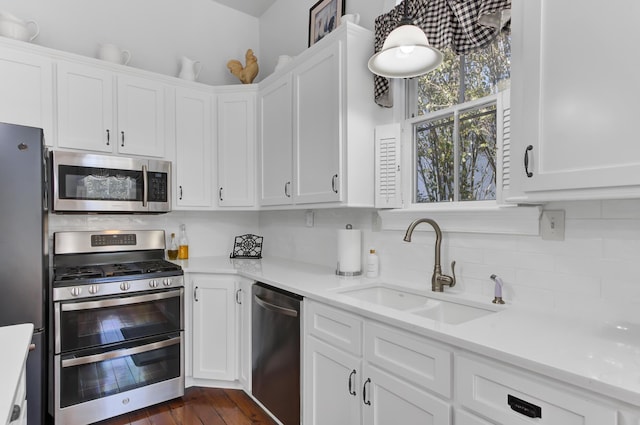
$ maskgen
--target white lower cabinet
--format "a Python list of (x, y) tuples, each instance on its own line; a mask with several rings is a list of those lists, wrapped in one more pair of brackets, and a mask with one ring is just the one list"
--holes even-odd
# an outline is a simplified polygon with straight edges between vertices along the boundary
[(253, 281), (243, 278), (238, 278), (238, 285), (235, 295), (235, 300), (237, 305), (238, 329), (237, 337), (238, 341), (237, 345), (239, 349), (238, 358), (238, 379), (242, 387), (249, 392), (251, 391), (252, 377), (252, 355), (251, 346), (252, 342), (251, 335), (251, 298)]
[(308, 300), (305, 305), (305, 324), (304, 425), (357, 424), (391, 424), (396, 423), (446, 425), (451, 423), (451, 408), (449, 402), (452, 354), (443, 347), (417, 335), (361, 318), (341, 310)]
[(456, 356), (456, 366), (455, 375), (457, 392), (455, 396), (462, 406), (501, 425), (537, 424), (542, 425), (616, 425), (618, 416), (616, 408), (571, 388), (567, 388), (546, 382), (532, 374), (484, 359), (469, 355)]
[(200, 274), (190, 274), (193, 290), (193, 351), (192, 356), (193, 378), (233, 381), (237, 376), (236, 362), (237, 350), (237, 312), (236, 291), (238, 287), (238, 279), (232, 276), (227, 276)]
[(495, 425), (482, 419), (477, 416), (470, 413), (462, 410), (456, 409), (454, 413), (454, 421), (455, 425)]

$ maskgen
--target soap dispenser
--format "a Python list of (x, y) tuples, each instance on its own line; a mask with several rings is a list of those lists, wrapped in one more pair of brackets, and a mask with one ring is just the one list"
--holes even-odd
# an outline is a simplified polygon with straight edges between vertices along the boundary
[(375, 249), (371, 248), (367, 257), (366, 268), (366, 278), (375, 278), (379, 276), (379, 258), (376, 253)]

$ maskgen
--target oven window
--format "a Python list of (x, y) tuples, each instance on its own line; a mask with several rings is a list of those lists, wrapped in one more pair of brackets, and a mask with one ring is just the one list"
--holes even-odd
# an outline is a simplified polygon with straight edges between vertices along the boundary
[(143, 176), (141, 170), (124, 170), (88, 167), (59, 165), (58, 171), (59, 175), (59, 198), (74, 200), (108, 200), (131, 201), (142, 201), (143, 195)]
[(57, 310), (58, 317), (56, 325), (59, 337), (59, 346), (56, 352), (64, 352), (98, 346), (106, 345), (179, 331), (182, 329), (181, 300), (182, 289), (167, 291), (153, 292), (125, 297), (104, 298), (96, 301), (67, 302), (61, 303)]
[(156, 383), (181, 377), (181, 338), (179, 333), (162, 338), (142, 340), (132, 343), (121, 344), (110, 351), (98, 350), (80, 352), (70, 355), (56, 356), (60, 364), (60, 407), (63, 408), (120, 393)]

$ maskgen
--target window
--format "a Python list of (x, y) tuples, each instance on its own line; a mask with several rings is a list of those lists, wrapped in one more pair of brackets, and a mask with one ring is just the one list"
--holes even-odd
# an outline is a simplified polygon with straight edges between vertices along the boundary
[(409, 121), (413, 127), (414, 171), (413, 202), (417, 204), (426, 203), (496, 200), (496, 157), (498, 132), (496, 124), (497, 106), (497, 93), (507, 87), (510, 75), (510, 34), (504, 31), (492, 44), (480, 51), (465, 55), (457, 56), (451, 51), (444, 51), (445, 57), (443, 64), (436, 70), (412, 81), (413, 87), (411, 99), (415, 99), (413, 117)]

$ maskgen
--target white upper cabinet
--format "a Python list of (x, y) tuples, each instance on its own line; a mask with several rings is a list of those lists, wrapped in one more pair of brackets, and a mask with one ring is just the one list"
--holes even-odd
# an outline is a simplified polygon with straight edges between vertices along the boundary
[(343, 143), (341, 112), (342, 112), (341, 91), (343, 87), (343, 78), (340, 67), (340, 58), (343, 41), (341, 40), (330, 45), (295, 68), (293, 72), (294, 96), (295, 101), (293, 130), (294, 134), (294, 153), (295, 170), (294, 203), (316, 203), (341, 201), (343, 193), (339, 180), (344, 177), (341, 171), (341, 150)]
[(117, 142), (117, 138), (113, 112), (114, 108), (113, 72), (95, 67), (60, 61), (57, 65), (58, 144), (59, 147), (81, 149), (102, 152), (114, 152), (114, 147)]
[(217, 194), (219, 207), (251, 207), (255, 206), (256, 133), (255, 116), (256, 93), (255, 85), (217, 94), (217, 115), (218, 189)]
[(212, 152), (213, 140), (212, 107), (213, 95), (209, 92), (183, 88), (176, 88), (175, 126), (176, 156), (175, 168), (176, 182), (176, 193), (174, 197), (174, 206), (178, 209), (188, 209), (192, 207), (212, 207)]
[(373, 76), (367, 68), (367, 61), (373, 52), (373, 36), (371, 32), (348, 22), (301, 54), (283, 69), (260, 83), (260, 126), (261, 206), (296, 205), (307, 208), (313, 205), (374, 207), (374, 128), (376, 124), (390, 121), (392, 111), (377, 106), (373, 100)]
[(0, 122), (10, 123), (35, 127), (43, 128), (46, 145), (53, 145), (53, 62), (48, 58), (34, 54), (25, 53), (1, 45), (0, 50), (0, 108)]
[(165, 152), (164, 111), (164, 84), (149, 79), (120, 74), (101, 67), (71, 62), (58, 61), (57, 69), (58, 111), (58, 147), (93, 151), (159, 157), (163, 157)]
[(260, 91), (258, 99), (259, 123), (258, 122), (260, 138), (259, 147), (261, 186), (260, 201), (261, 205), (286, 205), (292, 203), (293, 142), (292, 121), (292, 80), (291, 73), (287, 73)]
[(640, 66), (640, 59), (635, 53), (640, 33), (640, 8), (627, 6), (618, 1), (610, 6), (625, 13), (607, 14), (595, 3), (578, 0), (514, 0), (512, 23), (512, 142), (511, 153), (513, 182), (520, 190), (520, 195), (510, 196), (510, 201), (539, 201), (638, 197), (640, 186), (640, 153), (636, 117), (640, 87), (637, 83), (637, 70)]
[(119, 153), (148, 156), (163, 157), (165, 152), (164, 111), (164, 85), (153, 80), (125, 75), (118, 75), (117, 79), (118, 95), (117, 107), (118, 115), (118, 143), (117, 148)]

